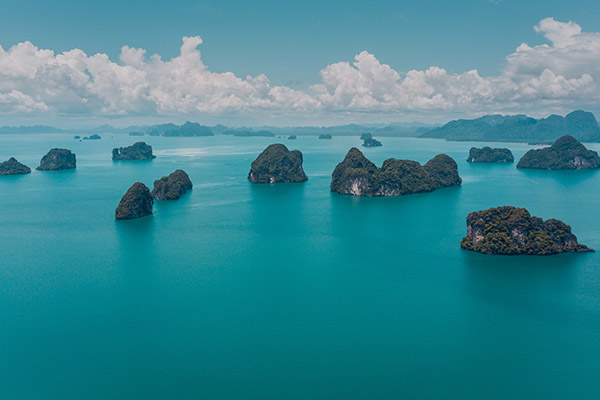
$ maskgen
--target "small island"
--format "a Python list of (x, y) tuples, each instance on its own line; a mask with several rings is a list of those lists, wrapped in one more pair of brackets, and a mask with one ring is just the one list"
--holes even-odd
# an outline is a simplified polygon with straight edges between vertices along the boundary
[(549, 147), (529, 150), (520, 160), (517, 165), (517, 168), (525, 168), (555, 170), (570, 170), (593, 169), (600, 168), (600, 158), (596, 152), (588, 149), (576, 139), (572, 136), (566, 135), (560, 138), (553, 144)]
[(87, 136), (82, 139), (84, 140), (97, 140), (101, 139), (101, 136), (97, 134), (94, 134), (88, 137)]
[(152, 147), (144, 142), (139, 142), (127, 147), (114, 148), (112, 152), (112, 160), (148, 160), (156, 158), (153, 154)]
[(74, 139), (76, 139), (77, 140), (82, 138), (78, 135), (76, 135), (75, 134)]
[(168, 175), (154, 181), (154, 187), (151, 193), (152, 197), (157, 200), (176, 200), (187, 191), (192, 189), (193, 185), (188, 175), (185, 171), (179, 169)]
[(37, 170), (47, 171), (52, 170), (61, 170), (76, 169), (76, 157), (74, 153), (67, 149), (54, 148), (49, 151), (41, 160), (40, 165)]
[(328, 140), (332, 139), (332, 135), (328, 134), (322, 134), (318, 136), (318, 139), (323, 139)]
[(504, 206), (471, 213), (467, 216), (467, 235), (461, 240), (461, 248), (486, 254), (499, 255), (550, 255), (568, 252), (586, 252), (595, 251), (577, 242), (576, 236), (572, 234), (570, 226), (556, 219), (549, 219), (545, 221), (540, 218), (532, 216), (526, 209), (509, 206)]
[(462, 181), (458, 173), (458, 166), (452, 158), (444, 154), (439, 154), (424, 165), (415, 161), (392, 159), (385, 160), (381, 168), (379, 168), (364, 156), (358, 148), (351, 148), (342, 162), (338, 164), (333, 172), (330, 188), (332, 192), (349, 195), (370, 197), (377, 196), (398, 196), (416, 193), (429, 192), (443, 187), (460, 186)]
[(302, 153), (298, 150), (290, 151), (284, 144), (272, 144), (267, 147), (257, 158), (251, 165), (250, 171), (247, 178), (253, 183), (293, 183), (306, 181), (308, 178), (304, 172), (302, 167), (303, 159)]
[(362, 133), (360, 137), (360, 141), (361, 140), (371, 139), (373, 137), (372, 134), (373, 133)]
[(115, 218), (119, 220), (124, 220), (140, 218), (152, 214), (153, 210), (153, 199), (147, 186), (140, 182), (135, 182), (129, 189), (122, 198), (118, 206), (115, 211)]
[(10, 159), (4, 162), (0, 163), (0, 175), (16, 175), (27, 174), (31, 173), (31, 169), (27, 166), (19, 162), (12, 156)]
[(288, 138), (288, 140), (296, 140), (297, 138), (297, 136), (295, 135), (289, 135)]
[(467, 162), (480, 163), (510, 163), (514, 162), (514, 157), (510, 149), (506, 148), (493, 148), (486, 146), (482, 148), (471, 147), (467, 161)]
[(381, 147), (382, 145), (383, 144), (379, 141), (371, 137), (372, 138), (367, 138), (363, 140), (363, 145), (361, 146), (368, 147)]

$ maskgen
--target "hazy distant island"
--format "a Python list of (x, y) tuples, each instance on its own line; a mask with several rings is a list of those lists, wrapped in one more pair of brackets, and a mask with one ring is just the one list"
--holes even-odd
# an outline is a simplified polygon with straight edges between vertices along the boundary
[(290, 151), (284, 144), (271, 144), (252, 163), (248, 178), (252, 183), (288, 183), (303, 182), (308, 179), (302, 167), (303, 159), (302, 153), (298, 150)]
[(467, 160), (468, 162), (479, 163), (510, 163), (514, 162), (514, 157), (510, 149), (504, 148), (491, 148), (487, 146), (481, 148), (471, 147)]
[(289, 135), (288, 138), (288, 140), (296, 140), (297, 138), (297, 136), (295, 135)]
[(151, 193), (152, 197), (157, 200), (176, 200), (187, 191), (192, 189), (193, 185), (188, 175), (185, 171), (179, 169), (168, 175), (154, 181), (154, 187)]
[(140, 182), (135, 182), (124, 195), (121, 200), (115, 211), (115, 218), (122, 220), (134, 219), (143, 217), (152, 214), (153, 210), (153, 198), (147, 186)]
[(600, 168), (600, 158), (596, 152), (588, 149), (576, 139), (572, 136), (566, 135), (557, 140), (552, 146), (540, 149), (533, 149), (528, 151), (520, 160), (517, 165), (517, 168), (526, 168), (556, 170), (566, 170), (595, 169)]
[(371, 137), (372, 138), (365, 138), (362, 146), (367, 147), (378, 147), (382, 146), (382, 143), (379, 141)]
[(567, 252), (588, 252), (593, 250), (584, 245), (577, 242), (577, 237), (571, 233), (571, 226), (555, 219), (549, 219), (545, 221), (540, 218), (532, 216), (526, 209), (506, 206), (470, 213), (467, 218), (467, 235), (461, 240), (461, 248), (487, 254), (504, 255), (549, 255)]
[(27, 166), (19, 162), (12, 156), (10, 159), (4, 162), (0, 163), (0, 175), (14, 175), (27, 174), (31, 173), (31, 169)]
[(94, 134), (90, 136), (83, 137), (83, 140), (97, 140), (101, 139), (101, 136), (97, 134)]
[(373, 133), (362, 133), (360, 137), (361, 140), (371, 139), (373, 137), (372, 134)]
[(330, 134), (322, 134), (318, 136), (318, 139), (323, 139), (327, 140), (332, 139), (332, 135)]
[(138, 142), (130, 146), (117, 148), (113, 148), (112, 155), (112, 160), (149, 160), (157, 157), (153, 153), (152, 147), (144, 142)]
[(356, 148), (351, 148), (342, 162), (338, 164), (333, 172), (330, 188), (332, 192), (358, 196), (395, 196), (432, 191), (440, 188), (461, 185), (462, 181), (458, 173), (458, 166), (452, 158), (444, 154), (438, 155), (423, 165), (415, 161), (408, 160), (386, 159), (380, 169), (364, 156), (362, 152)]
[(420, 137), (437, 138), (458, 141), (500, 141), (505, 142), (509, 141), (516, 142), (551, 142), (564, 135), (570, 134), (581, 141), (592, 142), (600, 142), (600, 129), (596, 120), (592, 113), (579, 110), (570, 113), (565, 116), (551, 115), (546, 118), (536, 119), (522, 115), (505, 116), (499, 115), (489, 115), (470, 120), (462, 119), (449, 122), (441, 127), (432, 129)]
[(49, 151), (41, 160), (39, 167), (35, 169), (45, 171), (55, 170), (59, 170), (76, 169), (76, 157), (74, 153), (67, 149), (54, 148)]
[(214, 134), (211, 129), (196, 122), (187, 121), (182, 125), (178, 125), (170, 123), (152, 126), (147, 130), (147, 134), (151, 136), (182, 137), (209, 136), (213, 136)]
[(254, 131), (252, 130), (241, 129), (237, 130), (231, 130), (223, 131), (222, 135), (229, 135), (239, 137), (274, 137), (276, 136), (273, 132), (265, 130)]

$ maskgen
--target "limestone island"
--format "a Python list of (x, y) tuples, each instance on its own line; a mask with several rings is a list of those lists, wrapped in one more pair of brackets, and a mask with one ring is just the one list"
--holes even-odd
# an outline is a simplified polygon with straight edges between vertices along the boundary
[(140, 218), (152, 214), (153, 210), (153, 199), (147, 186), (140, 182), (135, 182), (129, 189), (122, 198), (118, 206), (115, 211), (115, 219), (124, 220)]
[(368, 147), (378, 147), (382, 146), (382, 143), (379, 141), (371, 137), (372, 138), (367, 138), (363, 140), (363, 145), (361, 146)]
[(10, 159), (4, 162), (0, 163), (0, 175), (13, 175), (28, 174), (32, 171), (29, 167), (19, 162), (12, 156)]
[(325, 139), (327, 140), (332, 139), (332, 135), (328, 134), (322, 134), (318, 136), (318, 139)]
[(360, 141), (361, 140), (371, 139), (372, 137), (372, 133), (362, 133), (360, 137)]
[(302, 153), (298, 150), (289, 151), (285, 145), (281, 144), (271, 144), (252, 163), (248, 178), (253, 183), (288, 183), (303, 182), (308, 179), (302, 168), (303, 158)]
[(67, 149), (54, 148), (49, 151), (41, 160), (40, 165), (36, 170), (59, 170), (76, 169), (76, 157), (74, 153)]
[(152, 197), (157, 200), (176, 200), (187, 191), (192, 189), (193, 185), (188, 175), (185, 171), (179, 169), (168, 175), (154, 181), (154, 187), (151, 193)]
[(550, 255), (568, 252), (588, 252), (595, 251), (577, 242), (576, 236), (571, 233), (571, 227), (561, 221), (554, 219), (549, 219), (545, 221), (538, 217), (531, 216), (527, 209), (505, 206), (471, 213), (467, 216), (467, 235), (461, 240), (461, 247), (464, 249), (492, 255)]
[(94, 134), (88, 137), (87, 136), (82, 139), (84, 140), (100, 140), (101, 138), (101, 136), (97, 134)]
[(398, 196), (416, 193), (429, 192), (443, 187), (460, 186), (462, 181), (458, 173), (458, 166), (452, 158), (444, 154), (439, 154), (423, 165), (415, 161), (408, 160), (386, 159), (380, 169), (364, 156), (362, 152), (356, 148), (351, 148), (342, 162), (338, 164), (333, 172), (330, 190), (342, 194), (371, 197), (376, 196)]
[(514, 157), (510, 149), (506, 148), (493, 148), (486, 146), (482, 148), (471, 147), (467, 160), (468, 162), (481, 163), (510, 163), (514, 162)]
[(153, 155), (152, 147), (144, 142), (139, 142), (127, 147), (114, 148), (112, 152), (112, 160), (149, 160), (157, 157)]
[(297, 138), (297, 136), (295, 135), (290, 135), (289, 137), (288, 135), (288, 140), (296, 140)]
[(520, 160), (517, 165), (517, 168), (525, 168), (555, 170), (570, 170), (593, 169), (600, 168), (600, 158), (596, 152), (588, 149), (576, 139), (572, 136), (566, 135), (561, 137), (549, 147), (529, 150)]

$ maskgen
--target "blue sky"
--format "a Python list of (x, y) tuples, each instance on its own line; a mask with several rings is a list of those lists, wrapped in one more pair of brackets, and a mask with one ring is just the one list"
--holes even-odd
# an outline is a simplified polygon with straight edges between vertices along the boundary
[[(56, 54), (78, 48), (90, 56), (101, 52), (118, 64), (122, 46), (145, 49), (146, 55), (159, 54), (164, 61), (179, 56), (182, 36), (200, 36), (203, 41), (199, 48), (203, 65), (215, 73), (231, 72), (242, 79), (266, 75), (271, 85), (303, 91), (322, 81), (320, 73), (325, 67), (341, 62), (350, 62), (364, 50), (399, 74), (401, 80), (409, 70), (424, 71), (435, 65), (457, 75), (476, 68), (481, 77), (498, 76), (506, 65), (506, 58), (524, 41), (531, 47), (549, 42), (543, 33), (533, 29), (545, 18), (550, 17), (563, 23), (573, 21), (586, 32), (600, 32), (600, 1), (516, 1), (512, 0), (414, 1), (306, 1), (298, 2), (266, 1), (243, 2), (211, 1), (180, 1), (160, 2), (107, 0), (103, 2), (4, 0), (0, 17), (0, 44), (5, 51), (22, 42), (31, 41), (38, 49), (52, 49)], [(194, 113), (216, 119), (233, 114), (241, 120), (252, 106), (229, 113), (231, 107), (212, 112), (200, 107)], [(474, 114), (487, 112), (491, 107), (476, 109), (452, 109), (446, 114), (438, 108), (431, 113), (432, 118), (443, 118), (458, 113)], [(335, 115), (351, 113), (353, 119), (371, 119), (368, 106), (355, 112), (347, 108), (334, 108)], [(385, 119), (422, 119), (428, 113), (416, 113), (413, 118), (398, 107), (399, 116), (389, 115), (395, 109), (385, 108)], [(47, 103), (46, 115), (56, 118), (69, 118), (69, 111)], [(121, 117), (156, 115), (141, 106)], [(552, 111), (590, 102), (570, 101), (562, 106), (552, 103)], [(36, 101), (41, 95), (32, 96), (15, 85), (4, 84), (4, 90), (18, 90)], [(74, 113), (92, 112), (94, 116), (115, 118), (114, 112), (84, 111)], [(6, 118), (18, 120), (20, 113), (8, 109)], [(170, 119), (177, 112), (170, 110), (157, 113)], [(290, 110), (282, 121), (294, 120)], [(323, 113), (322, 120), (336, 119)], [(375, 109), (372, 115), (381, 115), (381, 109)], [(534, 114), (543, 110), (529, 107)], [(511, 111), (513, 106), (498, 108)], [(580, 75), (564, 76), (570, 80)]]

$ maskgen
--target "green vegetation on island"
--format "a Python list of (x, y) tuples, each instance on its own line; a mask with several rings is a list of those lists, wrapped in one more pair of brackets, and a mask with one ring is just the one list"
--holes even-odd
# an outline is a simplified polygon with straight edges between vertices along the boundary
[(517, 168), (526, 168), (556, 170), (591, 169), (600, 168), (600, 158), (596, 152), (588, 149), (576, 139), (569, 135), (565, 135), (557, 140), (552, 146), (540, 149), (533, 149), (528, 151), (520, 160), (517, 165)]
[(179, 169), (168, 175), (154, 181), (154, 187), (151, 193), (152, 197), (157, 200), (176, 200), (187, 191), (192, 189), (193, 185), (188, 175), (185, 171)]
[(514, 157), (510, 149), (504, 148), (491, 148), (487, 146), (481, 148), (471, 147), (467, 160), (468, 162), (481, 163), (510, 163), (514, 162)]
[(67, 149), (54, 148), (49, 151), (41, 160), (39, 167), (37, 167), (37, 170), (43, 170), (47, 171), (52, 170), (57, 170), (76, 169), (76, 157), (74, 153)]
[(115, 211), (115, 218), (122, 220), (134, 219), (143, 217), (152, 214), (153, 210), (153, 198), (147, 186), (140, 182), (135, 182), (124, 195)]
[(290, 151), (284, 144), (272, 144), (267, 147), (257, 158), (251, 165), (250, 171), (247, 178), (254, 183), (284, 183), (303, 182), (308, 179), (302, 168), (303, 158), (302, 153), (298, 150)]
[(503, 255), (549, 255), (567, 252), (588, 252), (593, 250), (584, 245), (577, 242), (576, 236), (572, 234), (570, 226), (556, 219), (549, 219), (545, 221), (540, 218), (532, 216), (526, 209), (509, 206), (504, 206), (471, 213), (467, 216), (467, 235), (461, 240), (461, 248), (486, 254)]
[(579, 140), (589, 142), (600, 142), (600, 129), (596, 120), (592, 113), (578, 110), (564, 116), (552, 115), (542, 119), (536, 119), (521, 115), (506, 116), (498, 115), (487, 115), (480, 118), (468, 120), (457, 120), (451, 121), (441, 127), (427, 131), (420, 137), (436, 138), (459, 141), (482, 141), (547, 142), (551, 142), (566, 134), (571, 134)]
[(333, 192), (358, 196), (395, 196), (432, 191), (440, 188), (460, 185), (462, 181), (458, 173), (458, 166), (452, 158), (444, 154), (438, 155), (423, 165), (415, 161), (409, 160), (387, 159), (380, 168), (366, 158), (358, 148), (351, 148), (342, 162), (337, 165), (333, 172), (330, 188)]
[(138, 142), (130, 146), (117, 148), (113, 148), (112, 155), (112, 160), (147, 160), (152, 159), (157, 157), (153, 155), (152, 147), (144, 142)]
[(0, 175), (14, 175), (27, 174), (31, 172), (31, 169), (27, 166), (19, 162), (12, 156), (10, 159), (4, 162), (0, 163)]

